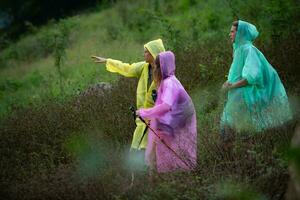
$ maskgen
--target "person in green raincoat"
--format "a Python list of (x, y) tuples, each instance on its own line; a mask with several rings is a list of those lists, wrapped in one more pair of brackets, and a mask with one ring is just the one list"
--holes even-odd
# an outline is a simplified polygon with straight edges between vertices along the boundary
[[(152, 75), (154, 64), (155, 59), (158, 54), (165, 51), (163, 43), (161, 39), (157, 39), (149, 42), (144, 45), (144, 57), (145, 61), (129, 64), (121, 62), (121, 61), (108, 58), (108, 59), (102, 57), (96, 56), (92, 56), (92, 57), (96, 63), (106, 63), (106, 69), (111, 72), (120, 74), (126, 77), (134, 77), (139, 78), (137, 89), (136, 101), (137, 105), (137, 109), (145, 108), (149, 108), (153, 107), (154, 103), (152, 96), (152, 91), (156, 89), (153, 79)], [(142, 121), (137, 118), (136, 121), (136, 128), (134, 132), (131, 147), (131, 149), (139, 150), (140, 149), (145, 149), (147, 145), (147, 135), (144, 135), (144, 131), (147, 131), (145, 125)]]
[(248, 133), (250, 132), (257, 133), (267, 129), (277, 127), (292, 119), (292, 115), (290, 110), (288, 98), (284, 87), (276, 71), (261, 52), (253, 45), (253, 41), (258, 37), (259, 33), (254, 25), (244, 21), (241, 20), (233, 22), (230, 33), (229, 35), (233, 44), (233, 61), (230, 68), (227, 81), (223, 85), (223, 89), (228, 92), (227, 101), (225, 105), (221, 119), (221, 134), (226, 137), (226, 131), (227, 127), (241, 133), (241, 132)]

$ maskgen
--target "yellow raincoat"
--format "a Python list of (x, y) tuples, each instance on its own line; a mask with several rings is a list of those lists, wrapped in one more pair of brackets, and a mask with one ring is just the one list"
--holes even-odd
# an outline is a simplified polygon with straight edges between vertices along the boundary
[[(135, 77), (139, 78), (137, 89), (137, 95), (136, 99), (137, 105), (137, 109), (144, 108), (151, 108), (154, 104), (152, 97), (152, 90), (157, 89), (153, 80), (148, 89), (148, 83), (149, 63), (144, 62), (146, 61), (130, 64), (124, 63), (120, 61), (111, 59), (107, 59), (106, 65), (106, 69), (111, 72), (118, 73), (126, 77)], [(141, 139), (144, 131), (146, 127), (144, 123), (137, 118), (136, 121), (137, 126), (134, 132), (132, 141), (131, 148), (136, 149), (146, 148), (147, 144), (147, 134), (143, 137), (143, 141), (141, 142), (140, 146), (138, 146)], [(151, 41), (143, 46), (150, 52), (154, 59), (155, 59), (157, 55), (161, 52), (165, 51), (162, 40), (160, 39)]]

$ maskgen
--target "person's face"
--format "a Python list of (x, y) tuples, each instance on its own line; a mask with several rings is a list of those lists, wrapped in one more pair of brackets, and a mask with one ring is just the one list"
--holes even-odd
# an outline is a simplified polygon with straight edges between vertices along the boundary
[(154, 59), (150, 52), (145, 48), (144, 51), (144, 60), (148, 63), (153, 63)]
[(229, 34), (232, 44), (234, 42), (236, 35), (237, 29), (236, 31), (236, 26), (231, 26), (231, 29)]

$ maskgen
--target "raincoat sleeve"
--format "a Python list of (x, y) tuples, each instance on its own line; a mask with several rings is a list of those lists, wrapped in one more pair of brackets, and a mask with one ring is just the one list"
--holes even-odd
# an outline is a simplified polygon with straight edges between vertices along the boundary
[(250, 48), (245, 49), (244, 53), (245, 57), (245, 61), (244, 66), (242, 72), (242, 78), (247, 80), (248, 84), (253, 85), (262, 85), (263, 81), (263, 76), (261, 62), (257, 53), (253, 47), (248, 47)]
[(153, 108), (147, 109), (140, 109), (139, 113), (141, 117), (149, 119), (158, 118), (165, 114), (166, 113), (171, 110), (176, 95), (176, 91), (174, 91), (174, 87), (172, 83), (172, 81), (164, 80), (164, 82), (160, 84), (162, 84), (164, 85), (160, 86), (164, 88), (162, 93), (161, 96), (162, 103), (159, 104), (154, 106)]
[(157, 118), (168, 112), (171, 108), (168, 104), (164, 103), (160, 103), (162, 104), (157, 105), (152, 108), (148, 109), (141, 109), (139, 110), (139, 114), (142, 118), (151, 119)]
[(107, 71), (109, 71), (114, 73), (118, 73), (126, 77), (138, 77), (141, 75), (145, 62), (141, 62), (130, 64), (119, 61), (120, 60), (107, 59), (106, 66)]

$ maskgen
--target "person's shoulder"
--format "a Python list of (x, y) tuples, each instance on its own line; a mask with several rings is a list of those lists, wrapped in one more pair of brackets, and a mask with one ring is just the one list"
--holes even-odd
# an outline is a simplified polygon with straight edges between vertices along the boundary
[(256, 48), (251, 44), (245, 44), (242, 46), (242, 50), (246, 51), (253, 50), (251, 49)]
[(254, 45), (250, 44), (245, 44), (247, 45), (243, 45), (242, 48), (242, 52), (246, 54), (247, 54), (256, 50), (256, 47)]
[(163, 81), (166, 86), (174, 87), (179, 84), (180, 84), (179, 80), (174, 76), (169, 76), (171, 77), (168, 77)]
[(170, 76), (166, 78), (165, 77), (164, 82), (168, 83), (169, 82), (173, 82), (174, 81), (174, 77), (172, 76)]
[(172, 83), (172, 82), (168, 76), (167, 78), (163, 79), (160, 84), (164, 87), (167, 87), (171, 85)]

